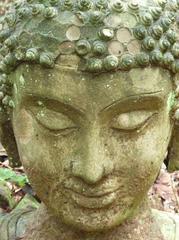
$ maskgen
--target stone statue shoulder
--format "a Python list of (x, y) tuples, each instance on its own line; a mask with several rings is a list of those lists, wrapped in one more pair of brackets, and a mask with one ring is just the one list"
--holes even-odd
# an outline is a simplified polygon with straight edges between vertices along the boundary
[(156, 219), (159, 224), (160, 228), (161, 226), (161, 231), (165, 237), (166, 240), (178, 240), (179, 238), (179, 215), (162, 211), (161, 211), (154, 209), (152, 211), (155, 219)]
[(39, 204), (33, 200), (26, 196), (22, 203), (19, 204), (11, 213), (7, 214), (0, 214), (0, 240), (15, 240), (22, 239), (22, 238), (24, 235), (27, 228), (32, 221), (34, 215)]

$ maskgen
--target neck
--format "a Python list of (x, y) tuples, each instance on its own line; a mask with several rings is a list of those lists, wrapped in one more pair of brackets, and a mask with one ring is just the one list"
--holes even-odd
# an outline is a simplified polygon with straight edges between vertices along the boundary
[(99, 240), (142, 240), (146, 239), (149, 240), (163, 240), (164, 238), (162, 237), (158, 226), (153, 218), (151, 211), (148, 205), (147, 201), (145, 201), (137, 213), (135, 217), (127, 221), (123, 224), (113, 229), (113, 230), (100, 233), (88, 233), (77, 231), (63, 224), (58, 221), (51, 215), (43, 204), (41, 206), (35, 214), (35, 225), (33, 222), (33, 227), (31, 226), (29, 230), (29, 234), (25, 237), (25, 240), (43, 240), (47, 239), (56, 240)]

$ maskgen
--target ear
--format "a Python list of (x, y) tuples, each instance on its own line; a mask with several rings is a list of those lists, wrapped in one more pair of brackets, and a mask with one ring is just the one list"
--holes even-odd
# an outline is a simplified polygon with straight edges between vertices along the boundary
[(168, 171), (171, 172), (179, 170), (179, 122), (177, 121), (176, 121), (174, 126), (173, 133), (169, 147), (168, 158)]
[(17, 167), (21, 166), (21, 164), (19, 156), (16, 142), (12, 126), (11, 120), (6, 118), (5, 118), (3, 122), (1, 118), (0, 121), (0, 139), (2, 144), (6, 150), (7, 154), (8, 154), (8, 158), (12, 167)]

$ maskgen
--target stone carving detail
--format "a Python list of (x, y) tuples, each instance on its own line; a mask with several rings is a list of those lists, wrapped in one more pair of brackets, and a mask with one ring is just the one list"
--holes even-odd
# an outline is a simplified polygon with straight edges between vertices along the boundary
[[(113, 1), (92, 1), (84, 0), (82, 1), (46, 1), (43, 3), (36, 1), (29, 1), (14, 5), (14, 9), (5, 18), (2, 24), (3, 25), (0, 37), (2, 43), (1, 54), (6, 57), (1, 63), (1, 70), (7, 72), (20, 61), (34, 61), (50, 67), (53, 66), (56, 57), (61, 54), (61, 50), (58, 46), (69, 41), (75, 43), (72, 50), (87, 60), (96, 62), (99, 58), (103, 61), (106, 56), (110, 54), (109, 46), (112, 40), (118, 41), (123, 47), (119, 53), (113, 54), (118, 56), (118, 64), (115, 65), (115, 69), (123, 69), (128, 70), (133, 67), (146, 66), (150, 64), (158, 64), (175, 72), (179, 71), (178, 63), (179, 53), (178, 30), (177, 16), (179, 8), (179, 3), (176, 1), (159, 1), (154, 5), (137, 3), (136, 1), (124, 2), (119, 0)], [(139, 54), (132, 54), (129, 46), (135, 39), (139, 49)], [(53, 24), (51, 32), (45, 34), (45, 24)], [(87, 69), (93, 72), (106, 71), (105, 67), (94, 69), (92, 67)], [(95, 51), (96, 40), (100, 46), (106, 45), (108, 46), (99, 51)], [(125, 61), (125, 55), (132, 55), (129, 63)], [(51, 39), (54, 44), (49, 46), (46, 43)], [(59, 27), (57, 31), (54, 30), (57, 23)], [(25, 26), (28, 21), (32, 24)], [(64, 47), (68, 48), (67, 43)], [(45, 57), (42, 55), (46, 53)]]
[[(13, 107), (13, 103), (8, 96), (8, 81), (6, 75), (10, 72), (20, 63), (24, 61), (38, 63), (46, 67), (53, 67), (55, 61), (59, 55), (76, 53), (83, 61), (79, 63), (79, 69), (96, 73), (108, 71), (127, 70), (138, 67), (145, 67), (151, 65), (167, 68), (174, 73), (179, 72), (179, 33), (178, 22), (179, 2), (174, 0), (172, 1), (157, 1), (151, 4), (146, 2), (134, 1), (127, 2), (118, 0), (113, 0), (109, 1), (103, 0), (89, 1), (91, 0), (67, 1), (52, 1), (24, 1), (15, 3), (13, 8), (9, 12), (3, 20), (1, 24), (2, 28), (0, 35), (1, 47), (0, 51), (1, 89), (0, 96), (3, 105)], [(52, 29), (47, 34), (46, 27)], [(50, 40), (51, 44), (47, 45)]]
[(23, 225), (24, 216), (19, 220), (17, 212), (1, 217), (6, 229), (4, 240), (9, 240), (9, 230), (16, 237), (28, 240), (72, 240), (90, 239), (101, 240), (171, 240), (178, 239), (178, 219), (156, 211), (151, 211), (146, 198), (148, 191), (155, 180), (167, 151), (170, 169), (179, 168), (179, 39), (179, 0), (173, 0), (122, 0), (21, 0), (14, 3), (11, 9), (1, 21), (0, 45), (0, 134), (1, 140), (11, 159), (19, 156), (38, 197), (43, 201), (40, 207), (31, 213), (33, 222), (23, 236), (18, 236), (18, 226)]

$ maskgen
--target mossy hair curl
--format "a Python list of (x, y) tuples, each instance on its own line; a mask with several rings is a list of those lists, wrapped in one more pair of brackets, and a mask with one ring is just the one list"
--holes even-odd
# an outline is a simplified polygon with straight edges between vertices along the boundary
[(179, 0), (133, 0), (129, 1), (111, 0), (42, 0), (22, 0), (14, 3), (10, 11), (6, 13), (1, 22), (0, 41), (1, 45), (0, 54), (0, 70), (1, 74), (0, 81), (0, 96), (3, 106), (13, 107), (13, 102), (10, 97), (11, 84), (8, 80), (8, 74), (12, 72), (21, 62), (27, 62), (40, 64), (46, 67), (53, 67), (56, 59), (60, 55), (76, 54), (80, 57), (81, 61), (78, 66), (79, 70), (95, 73), (123, 70), (127, 71), (133, 68), (142, 67), (146, 67), (151, 65), (158, 66), (169, 69), (174, 74), (179, 72), (179, 30), (178, 26), (179, 22)]

